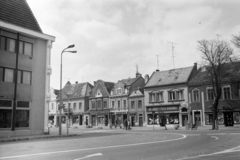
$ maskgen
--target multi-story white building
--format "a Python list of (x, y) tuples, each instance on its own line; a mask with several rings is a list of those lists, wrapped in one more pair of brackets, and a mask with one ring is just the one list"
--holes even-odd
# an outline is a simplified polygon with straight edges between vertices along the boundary
[(1, 0), (0, 3), (0, 136), (9, 136), (30, 135), (43, 134), (44, 132), (48, 132), (48, 109), (50, 98), (50, 77), (51, 73), (50, 58), (50, 53), (52, 45), (56, 38), (54, 37), (43, 33), (38, 23), (26, 1), (27, 0)]

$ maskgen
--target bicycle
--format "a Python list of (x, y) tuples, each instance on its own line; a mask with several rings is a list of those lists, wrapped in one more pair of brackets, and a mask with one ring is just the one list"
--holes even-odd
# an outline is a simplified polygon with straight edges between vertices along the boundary
[(198, 125), (196, 124), (188, 123), (185, 127), (186, 130), (189, 130), (191, 128), (195, 130), (199, 129), (198, 128)]

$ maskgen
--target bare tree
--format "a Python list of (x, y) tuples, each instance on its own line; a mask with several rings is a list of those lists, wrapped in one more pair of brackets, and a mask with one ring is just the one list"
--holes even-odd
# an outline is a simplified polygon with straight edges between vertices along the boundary
[(231, 42), (238, 48), (240, 48), (240, 32), (239, 35), (233, 35), (232, 41)]
[(223, 40), (220, 41), (216, 40), (202, 40), (198, 41), (198, 49), (201, 53), (202, 61), (203, 65), (206, 69), (206, 75), (213, 88), (214, 101), (212, 106), (213, 114), (213, 121), (212, 128), (213, 130), (218, 129), (218, 115), (217, 117), (219, 100), (221, 97), (221, 93), (222, 95), (221, 89), (224, 82), (234, 75), (234, 71), (235, 72), (237, 68), (232, 66), (234, 66), (235, 59), (233, 54), (233, 50), (228, 42)]

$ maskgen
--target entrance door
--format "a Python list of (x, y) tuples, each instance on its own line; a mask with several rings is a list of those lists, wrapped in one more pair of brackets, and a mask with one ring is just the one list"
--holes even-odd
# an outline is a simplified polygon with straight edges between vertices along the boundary
[(188, 123), (188, 115), (182, 115), (182, 126), (186, 126)]
[(198, 124), (196, 125), (201, 126), (201, 115), (199, 111), (195, 111), (194, 114), (195, 124)]
[(139, 116), (139, 126), (143, 126), (143, 117), (141, 116)]
[(79, 118), (79, 125), (82, 125), (82, 115), (80, 115)]
[(92, 117), (92, 125), (95, 126), (96, 126), (96, 116), (94, 114)]
[(226, 112), (224, 113), (225, 117), (224, 115), (225, 122), (225, 126), (233, 126), (234, 123), (233, 118), (233, 112)]
[(135, 116), (132, 116), (131, 119), (131, 126), (135, 126)]

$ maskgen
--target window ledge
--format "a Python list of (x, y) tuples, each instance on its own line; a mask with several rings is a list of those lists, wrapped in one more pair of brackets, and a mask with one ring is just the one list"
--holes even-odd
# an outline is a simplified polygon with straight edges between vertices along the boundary
[(164, 103), (164, 101), (151, 101), (153, 102), (148, 102), (151, 103)]
[(182, 100), (168, 100), (168, 102), (176, 102), (181, 101), (185, 101), (185, 99), (180, 99)]

